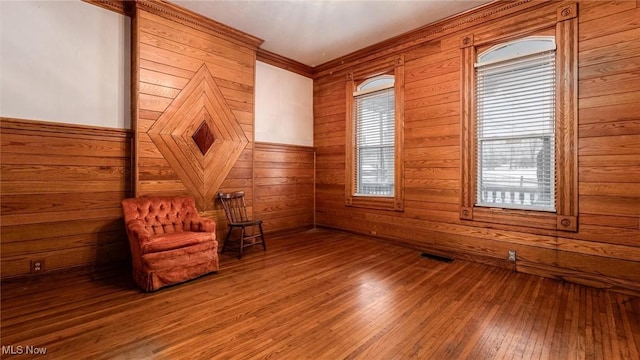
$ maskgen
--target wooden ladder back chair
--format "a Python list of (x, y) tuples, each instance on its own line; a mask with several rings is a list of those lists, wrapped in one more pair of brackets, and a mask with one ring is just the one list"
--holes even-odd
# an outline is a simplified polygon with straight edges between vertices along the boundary
[[(255, 245), (262, 244), (264, 251), (266, 251), (266, 245), (262, 225), (263, 221), (249, 219), (244, 198), (244, 191), (230, 193), (219, 193), (218, 196), (223, 206), (228, 223), (229, 229), (223, 247), (222, 252), (226, 251), (229, 245), (232, 234), (235, 229), (240, 229), (240, 237), (238, 243), (238, 258), (241, 260), (244, 248)], [(258, 232), (254, 232), (250, 234), (247, 233), (247, 228), (257, 228)]]

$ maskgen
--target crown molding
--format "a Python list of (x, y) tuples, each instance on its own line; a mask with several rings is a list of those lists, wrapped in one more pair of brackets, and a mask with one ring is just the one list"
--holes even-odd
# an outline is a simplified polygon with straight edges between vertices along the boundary
[(312, 67), (296, 61), (274, 53), (260, 48), (257, 51), (257, 56), (256, 60), (281, 68), (288, 71), (293, 72), (306, 77), (312, 78), (313, 73), (313, 69)]
[(416, 29), (381, 42), (356, 51), (341, 57), (319, 65), (313, 68), (314, 79), (352, 66), (354, 62), (360, 63), (374, 60), (378, 58), (395, 55), (442, 37), (477, 25), (482, 22), (487, 21), (525, 10), (529, 8), (546, 4), (546, 1), (522, 0), (506, 2), (498, 0), (421, 27)]
[(132, 11), (134, 1), (130, 0), (81, 0), (84, 2), (101, 7), (108, 10), (113, 11), (122, 15), (131, 16), (131, 9)]
[(135, 5), (136, 10), (142, 10), (160, 16), (193, 28), (230, 41), (236, 44), (255, 50), (263, 43), (262, 39), (233, 28), (174, 4), (164, 0), (136, 0)]

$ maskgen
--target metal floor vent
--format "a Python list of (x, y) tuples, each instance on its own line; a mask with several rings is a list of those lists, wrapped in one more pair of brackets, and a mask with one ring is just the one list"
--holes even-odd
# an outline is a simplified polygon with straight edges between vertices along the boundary
[(427, 253), (425, 253), (424, 252), (420, 254), (421, 257), (430, 259), (435, 260), (441, 262), (450, 263), (454, 260), (453, 259), (445, 257)]

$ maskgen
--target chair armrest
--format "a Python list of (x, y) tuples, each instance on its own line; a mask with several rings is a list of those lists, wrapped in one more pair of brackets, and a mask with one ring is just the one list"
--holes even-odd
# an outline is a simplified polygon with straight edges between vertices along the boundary
[(146, 229), (142, 220), (136, 219), (130, 220), (127, 224), (127, 229), (139, 242), (144, 241), (149, 239), (151, 235)]
[(195, 217), (187, 220), (190, 224), (189, 229), (190, 231), (199, 232), (215, 232), (216, 226), (215, 221), (210, 219), (199, 217)]

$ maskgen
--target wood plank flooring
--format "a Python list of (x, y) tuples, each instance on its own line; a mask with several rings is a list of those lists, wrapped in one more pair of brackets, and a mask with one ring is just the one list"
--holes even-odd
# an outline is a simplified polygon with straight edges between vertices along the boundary
[[(103, 359), (494, 359), (640, 359), (640, 298), (457, 260), (446, 263), (420, 257), (419, 252), (364, 237), (326, 230), (313, 230), (268, 239), (269, 251), (251, 247), (240, 262), (229, 254), (221, 256), (221, 272), (148, 294), (137, 291), (127, 272), (104, 277), (76, 276), (47, 277), (48, 281), (6, 282), (2, 284), (1, 332), (2, 358)], [(28, 345), (46, 349), (46, 356), (8, 354), (10, 350), (26, 352)]]

